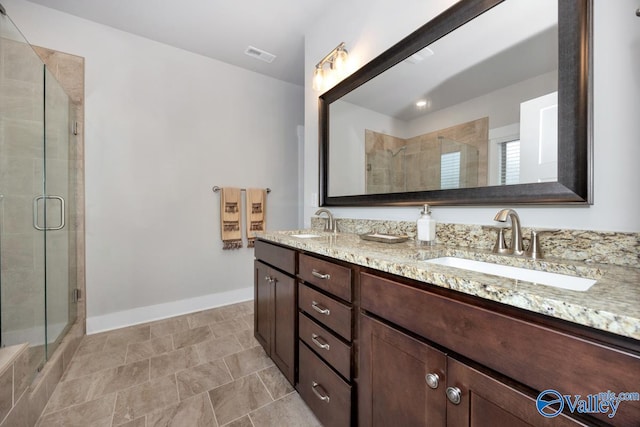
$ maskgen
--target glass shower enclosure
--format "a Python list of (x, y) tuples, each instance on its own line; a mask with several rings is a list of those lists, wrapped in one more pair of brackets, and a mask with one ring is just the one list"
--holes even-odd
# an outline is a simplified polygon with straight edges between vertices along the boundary
[(71, 100), (33, 49), (6, 15), (0, 13), (0, 346), (29, 343), (30, 370), (34, 376), (52, 354), (77, 317), (76, 296), (76, 242), (72, 224), (75, 210), (74, 109)]

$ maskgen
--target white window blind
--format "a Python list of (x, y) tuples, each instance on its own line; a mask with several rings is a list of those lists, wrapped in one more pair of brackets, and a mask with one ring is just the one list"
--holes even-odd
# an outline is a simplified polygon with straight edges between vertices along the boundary
[(515, 140), (513, 141), (508, 141), (500, 144), (500, 184), (504, 185), (517, 184), (519, 183), (520, 171), (520, 140)]
[(452, 189), (460, 187), (460, 166), (461, 152), (452, 152), (450, 153), (441, 154), (441, 182), (440, 189)]

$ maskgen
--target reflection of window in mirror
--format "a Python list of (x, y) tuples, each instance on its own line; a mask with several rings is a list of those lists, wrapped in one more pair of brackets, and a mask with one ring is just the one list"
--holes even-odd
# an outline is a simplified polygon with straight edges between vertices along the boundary
[(500, 156), (500, 184), (505, 185), (518, 184), (520, 180), (520, 140), (513, 140), (500, 143), (500, 148), (499, 152)]
[(519, 162), (520, 156), (518, 147), (517, 160), (517, 171), (516, 165), (513, 161), (507, 164), (507, 154), (513, 154), (516, 148), (516, 141), (520, 141), (520, 126), (518, 122), (510, 125), (489, 129), (488, 177), (488, 185), (502, 185), (519, 183)]
[(441, 154), (441, 178), (440, 189), (451, 189), (460, 188), (460, 174), (461, 152), (455, 152), (445, 153)]

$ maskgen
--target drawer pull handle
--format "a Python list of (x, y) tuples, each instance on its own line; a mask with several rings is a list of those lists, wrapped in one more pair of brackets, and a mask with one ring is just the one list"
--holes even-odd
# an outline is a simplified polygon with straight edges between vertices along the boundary
[(274, 279), (270, 276), (266, 275), (268, 276), (265, 276), (265, 280), (268, 282), (272, 283)]
[(314, 269), (313, 269), (311, 273), (314, 277), (325, 280), (329, 280), (331, 278), (330, 274), (323, 274)]
[[(330, 402), (330, 397), (318, 382), (312, 381), (312, 390), (313, 392), (319, 399), (328, 403)], [(322, 394), (317, 390), (319, 389), (324, 393)]]
[[(314, 333), (312, 333), (311, 339), (314, 344), (321, 349), (330, 350), (330, 345), (321, 337)], [(320, 340), (324, 341), (324, 343), (320, 341)]]
[(329, 309), (322, 306), (318, 303), (316, 301), (312, 301), (311, 307), (316, 311), (322, 314), (329, 315), (330, 315), (330, 311)]

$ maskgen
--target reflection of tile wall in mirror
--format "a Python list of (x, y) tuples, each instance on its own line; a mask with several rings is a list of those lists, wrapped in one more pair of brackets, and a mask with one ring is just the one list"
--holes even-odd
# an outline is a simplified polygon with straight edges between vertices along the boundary
[(407, 144), (404, 139), (365, 129), (365, 150), (366, 160), (365, 164), (366, 186), (366, 194), (372, 194), (405, 191), (404, 180), (404, 160), (399, 151)]
[(461, 164), (459, 182), (460, 187), (467, 188), (487, 185), (488, 179), (488, 141), (489, 119), (486, 117), (405, 139), (365, 129), (366, 179), (366, 194), (397, 192), (435, 190), (441, 189), (441, 153), (460, 152)]

